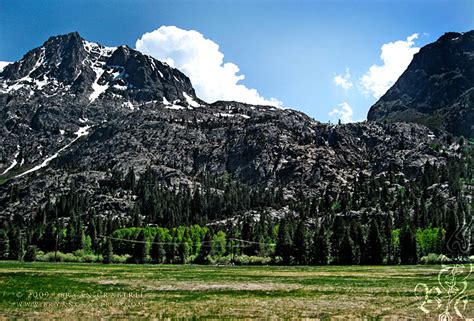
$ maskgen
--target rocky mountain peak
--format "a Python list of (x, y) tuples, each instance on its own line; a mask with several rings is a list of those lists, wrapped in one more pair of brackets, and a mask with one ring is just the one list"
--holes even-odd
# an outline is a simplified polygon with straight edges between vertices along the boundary
[(67, 95), (76, 100), (92, 103), (98, 99), (115, 100), (121, 100), (131, 104), (135, 102), (151, 101), (164, 102), (180, 102), (187, 105), (190, 96), (193, 101), (197, 100), (195, 93), (189, 78), (177, 70), (147, 55), (141, 53), (126, 46), (114, 47), (106, 47), (99, 44), (85, 40), (76, 31), (69, 34), (51, 37), (41, 46), (30, 51), (20, 60), (5, 67), (0, 76), (0, 92), (16, 97), (20, 96), (32, 99), (36, 96), (62, 96)]
[(373, 120), (393, 122), (400, 121), (417, 122), (433, 128), (442, 128), (456, 135), (462, 135), (474, 138), (474, 30), (464, 33), (450, 32), (443, 35), (435, 42), (425, 46), (416, 54), (407, 69), (396, 82), (379, 101), (370, 108), (368, 115), (368, 120)]
[(13, 156), (23, 159), (17, 162), (19, 168), (39, 166), (48, 155), (57, 155), (66, 141), (72, 141), (89, 128), (113, 120), (142, 109), (147, 109), (152, 112), (162, 109), (169, 110), (188, 110), (207, 105), (197, 98), (189, 78), (176, 69), (151, 57), (126, 46), (108, 47), (84, 39), (76, 32), (63, 35), (51, 37), (39, 47), (31, 50), (18, 61), (7, 65), (0, 74), (0, 135), (3, 144), (0, 153), (0, 167), (5, 171), (4, 164), (10, 163)]
[(50, 38), (41, 46), (32, 50), (25, 54), (21, 60), (7, 66), (2, 72), (1, 77), (5, 80), (13, 81), (18, 80), (41, 79), (48, 75), (52, 76), (56, 79), (69, 84), (76, 78), (80, 71), (78, 67), (83, 60), (87, 57), (87, 53), (82, 45), (84, 40), (76, 32), (60, 36), (55, 36)]

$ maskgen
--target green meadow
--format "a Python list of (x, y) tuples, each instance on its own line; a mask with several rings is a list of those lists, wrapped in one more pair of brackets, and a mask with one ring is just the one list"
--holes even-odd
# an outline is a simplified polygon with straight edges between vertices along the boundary
[[(417, 293), (413, 290), (420, 282), (431, 288), (438, 285), (439, 266), (323, 266), (319, 267), (257, 266), (144, 265), (111, 265), (64, 263), (24, 263), (2, 261), (0, 265), (0, 319), (28, 318), (43, 319), (61, 318), (65, 319), (90, 318), (216, 318), (239, 319), (300, 318), (323, 319), (436, 319), (446, 306), (444, 295), (439, 296), (442, 303), (439, 309), (435, 299), (424, 306), (431, 312), (425, 313), (419, 308), (423, 301), (422, 286)], [(465, 317), (474, 317), (474, 307), (472, 302), (465, 300), (458, 305)], [(465, 294), (472, 297), (474, 289), (468, 282)], [(449, 312), (456, 317), (453, 301)]]

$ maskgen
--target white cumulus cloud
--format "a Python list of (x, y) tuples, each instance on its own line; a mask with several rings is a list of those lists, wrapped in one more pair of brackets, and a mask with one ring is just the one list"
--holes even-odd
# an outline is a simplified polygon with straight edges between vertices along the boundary
[(347, 90), (353, 87), (353, 84), (350, 79), (351, 75), (350, 76), (349, 67), (348, 69), (347, 67), (346, 72), (344, 75), (340, 74), (335, 76), (333, 79), (336, 86), (340, 86), (346, 90)]
[(239, 74), (239, 68), (236, 64), (229, 62), (224, 62), (224, 55), (220, 50), (218, 44), (206, 38), (196, 30), (184, 30), (174, 26), (161, 26), (160, 28), (148, 33), (143, 34), (136, 42), (136, 49), (152, 56), (159, 60), (166, 62), (171, 66), (180, 70), (190, 78), (198, 96), (206, 101), (211, 102), (218, 100), (234, 100), (254, 104), (271, 105), (281, 107), (282, 103), (275, 98), (267, 99), (261, 96), (256, 89), (247, 88), (245, 85), (238, 83), (246, 77)]
[(372, 65), (366, 73), (361, 77), (360, 82), (365, 93), (370, 93), (374, 98), (378, 99), (393, 85), (408, 66), (412, 59), (414, 54), (418, 52), (420, 48), (415, 46), (414, 40), (418, 38), (418, 34), (416, 33), (406, 38), (406, 40), (401, 40), (384, 44), (381, 48), (381, 55), (380, 57), (383, 62), (383, 65)]
[(349, 123), (353, 122), (352, 115), (353, 117), (353, 110), (350, 105), (346, 102), (344, 102), (340, 104), (339, 103), (338, 107), (333, 109), (329, 114), (329, 116), (340, 119), (342, 123)]

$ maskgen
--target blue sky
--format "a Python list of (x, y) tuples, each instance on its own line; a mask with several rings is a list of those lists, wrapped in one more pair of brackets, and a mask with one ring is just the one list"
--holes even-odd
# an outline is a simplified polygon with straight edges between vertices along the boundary
[[(373, 65), (383, 66), (385, 62), (380, 59), (382, 45), (397, 41), (410, 42), (406, 39), (415, 34), (410, 45), (386, 47), (388, 54), (397, 56), (396, 50), (407, 52), (434, 41), (446, 31), (466, 31), (474, 29), (474, 1), (311, 1), (293, 0), (285, 1), (245, 0), (183, 1), (177, 0), (155, 1), (125, 0), (101, 1), (36, 1), (20, 1), (0, 0), (0, 61), (17, 61), (26, 51), (42, 44), (49, 36), (78, 30), (85, 39), (110, 46), (125, 44), (134, 47), (143, 34), (154, 31), (162, 26), (177, 26), (176, 31), (196, 30), (205, 38), (219, 45), (219, 52), (224, 54), (224, 63), (231, 62), (241, 69), (236, 75), (245, 74), (245, 79), (238, 81), (248, 89), (257, 89), (259, 97), (276, 98), (285, 106), (300, 110), (321, 121), (336, 120), (343, 117), (348, 120), (364, 120), (368, 109), (376, 100), (373, 93), (361, 84), (361, 79)], [(166, 50), (149, 49), (149, 54), (158, 55), (174, 54), (177, 44), (173, 32), (167, 34), (174, 42), (165, 44)], [(347, 77), (347, 70), (350, 75), (345, 84), (347, 89), (335, 83), (334, 78), (338, 75)], [(379, 80), (395, 69), (388, 66)], [(211, 82), (201, 84), (204, 91), (212, 84), (213, 79), (207, 79)], [(353, 115), (342, 114), (348, 105)], [(153, 48), (153, 43), (147, 43), (142, 48)], [(226, 70), (234, 77), (235, 71)], [(212, 98), (220, 93), (209, 93)], [(196, 45), (205, 43), (198, 39)], [(341, 113), (335, 112), (329, 115), (335, 108)], [(221, 71), (216, 67), (216, 75)]]

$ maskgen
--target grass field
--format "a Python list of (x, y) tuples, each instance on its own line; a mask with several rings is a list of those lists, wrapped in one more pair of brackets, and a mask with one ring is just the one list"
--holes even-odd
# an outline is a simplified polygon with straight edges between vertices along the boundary
[[(419, 282), (431, 287), (437, 285), (440, 266), (393, 266), (371, 267), (360, 266), (340, 267), (230, 267), (159, 265), (104, 265), (61, 263), (34, 263), (0, 262), (0, 319), (11, 318), (65, 319), (76, 318), (185, 318), (191, 317), (204, 318), (318, 318), (323, 319), (336, 318), (347, 319), (351, 318), (398, 319), (417, 318), (437, 319), (440, 312), (433, 303), (426, 305), (432, 312), (425, 315), (419, 308), (422, 300), (415, 295), (414, 288)], [(464, 311), (465, 316), (474, 317), (474, 307), (472, 302), (468, 302)], [(466, 293), (473, 297), (474, 289), (468, 285)]]

